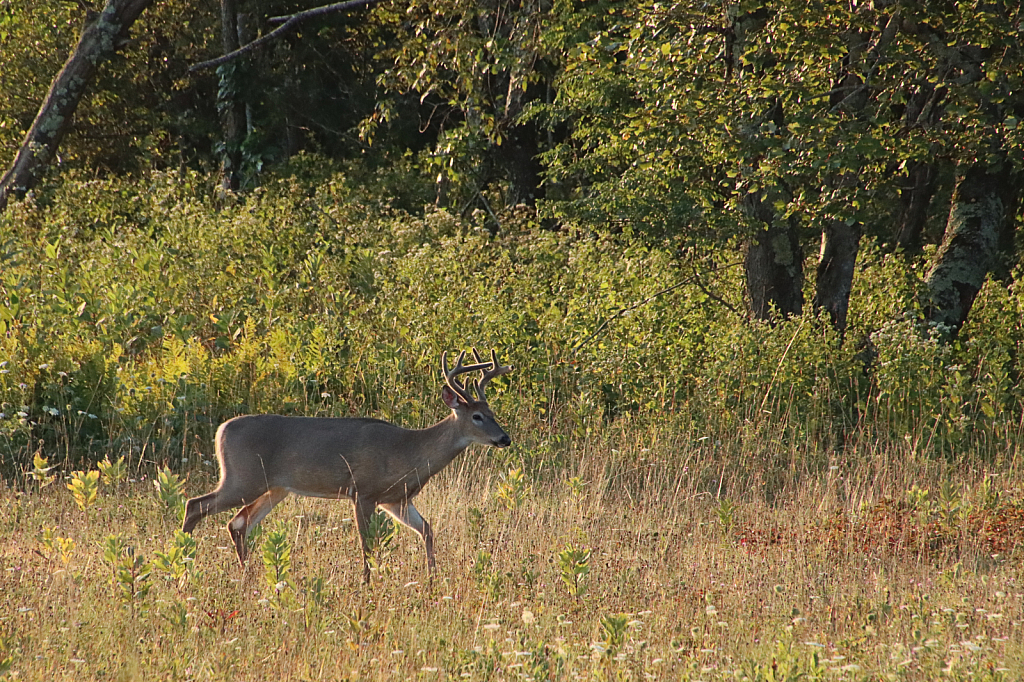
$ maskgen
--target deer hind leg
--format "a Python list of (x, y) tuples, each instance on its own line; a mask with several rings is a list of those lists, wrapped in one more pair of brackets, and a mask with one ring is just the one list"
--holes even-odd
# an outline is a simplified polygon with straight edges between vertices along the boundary
[(435, 567), (435, 560), (433, 544), (433, 532), (431, 526), (419, 513), (410, 501), (398, 503), (379, 504), (379, 506), (394, 519), (403, 525), (415, 531), (423, 540), (426, 550), (428, 570), (433, 571)]
[(237, 507), (244, 504), (244, 499), (236, 494), (224, 495), (225, 491), (218, 489), (210, 493), (197, 497), (188, 500), (182, 527), (183, 532), (190, 533), (201, 520), (209, 515)]
[(253, 529), (267, 516), (274, 506), (288, 496), (289, 492), (286, 488), (276, 487), (270, 489), (251, 503), (243, 507), (238, 512), (227, 525), (228, 530), (232, 539), (240, 565), (244, 567), (248, 554), (248, 547), (247, 540)]

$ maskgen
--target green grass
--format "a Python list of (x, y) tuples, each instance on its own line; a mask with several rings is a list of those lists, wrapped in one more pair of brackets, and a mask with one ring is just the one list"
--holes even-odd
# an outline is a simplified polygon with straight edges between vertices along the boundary
[[(1020, 679), (1024, 672), (1024, 587), (1020, 567), (1024, 552), (1024, 477), (1015, 465), (987, 474), (854, 444), (821, 473), (773, 471), (755, 448), (741, 453), (734, 443), (689, 442), (667, 424), (645, 428), (607, 427), (564, 446), (563, 467), (535, 471), (519, 504), (511, 509), (500, 494), (510, 467), (479, 450), (470, 450), (430, 484), (416, 504), (436, 528), (439, 572), (429, 579), (422, 544), (404, 529), (367, 586), (363, 586), (350, 503), (292, 497), (276, 508), (256, 542), (286, 539), (290, 556), (286, 579), (271, 581), (255, 552), (245, 573), (238, 568), (221, 516), (198, 526), (196, 559), (180, 581), (158, 568), (136, 584), (149, 592), (127, 598), (104, 554), (103, 539), (115, 532), (147, 563), (172, 545), (178, 514), (161, 500), (153, 481), (158, 471), (144, 466), (117, 490), (106, 490), (84, 511), (63, 486), (4, 490), (0, 510), (0, 637), (13, 679), (744, 679)], [(570, 546), (592, 552), (578, 597), (565, 584), (558, 555)], [(202, 465), (189, 471), (188, 495), (211, 489), (215, 473)], [(751, 482), (774, 481), (771, 496)], [(74, 544), (63, 557), (57, 540)]]

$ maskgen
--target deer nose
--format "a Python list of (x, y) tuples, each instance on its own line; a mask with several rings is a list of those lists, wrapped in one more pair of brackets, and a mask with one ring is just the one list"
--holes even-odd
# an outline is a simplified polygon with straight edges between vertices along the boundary
[(511, 443), (510, 437), (506, 434), (505, 434), (495, 442), (495, 446), (501, 448), (508, 447)]

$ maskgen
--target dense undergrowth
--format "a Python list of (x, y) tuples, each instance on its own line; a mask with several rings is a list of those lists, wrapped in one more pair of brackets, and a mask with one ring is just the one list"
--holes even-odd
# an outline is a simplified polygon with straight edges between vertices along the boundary
[(495, 347), (519, 369), (495, 388), (502, 415), (521, 436), (511, 457), (530, 467), (558, 459), (548, 434), (577, 435), (618, 420), (639, 424), (663, 424), (693, 440), (706, 439), (738, 457), (752, 438), (772, 443), (767, 456), (787, 471), (818, 471), (852, 442), (864, 439), (922, 457), (989, 465), (1013, 456), (1019, 443), (1022, 417), (1018, 349), (1024, 336), (1019, 292), (996, 281), (985, 287), (958, 342), (944, 345), (918, 323), (919, 261), (867, 249), (857, 272), (846, 341), (809, 315), (770, 326), (752, 323), (742, 315), (740, 269), (682, 243), (640, 244), (581, 227), (550, 232), (525, 211), (502, 216), (498, 232), (485, 228), (484, 217), (399, 209), (414, 193), (399, 172), (376, 180), (375, 187), (406, 187), (406, 194), (381, 198), (314, 158), (302, 158), (285, 178), (235, 202), (216, 198), (205, 177), (160, 173), (129, 180), (67, 180), (50, 194), (13, 207), (1, 220), (3, 248), (0, 356), (0, 454), (6, 476), (22, 471), (40, 446), (67, 469), (113, 454), (173, 466), (208, 449), (215, 424), (238, 413), (267, 411), (321, 415), (372, 414), (417, 427), (439, 416), (437, 361), (443, 348)]

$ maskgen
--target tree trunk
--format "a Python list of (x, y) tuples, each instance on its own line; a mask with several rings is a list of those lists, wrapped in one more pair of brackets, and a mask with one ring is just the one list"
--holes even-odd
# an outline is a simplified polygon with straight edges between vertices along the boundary
[[(242, 146), (246, 133), (246, 107), (241, 94), (241, 72), (244, 60), (237, 60), (219, 66), (218, 110), (220, 110), (223, 136), (223, 146), (221, 172), (221, 185), (224, 190), (237, 191), (241, 184)], [(221, 0), (221, 26), (222, 48), (224, 55), (229, 54), (239, 49), (240, 45), (239, 34), (238, 0)]]
[[(756, 193), (748, 193), (740, 198), (741, 210), (749, 220), (759, 227), (743, 247), (747, 302), (751, 316), (757, 320), (772, 321), (776, 313), (784, 318), (802, 313), (803, 260), (795, 218), (784, 219)], [(749, 9), (748, 5), (728, 4), (726, 12), (727, 29), (725, 33), (725, 82), (741, 81), (758, 68), (744, 60), (744, 55), (755, 35), (764, 27), (774, 10), (765, 6)], [(757, 146), (759, 136), (763, 135), (760, 123), (772, 121), (776, 130), (785, 130), (785, 113), (781, 99), (768, 97), (764, 112), (753, 125), (741, 126), (739, 134), (747, 142)], [(768, 193), (789, 194), (783, 187), (772, 187)]]
[[(817, 268), (813, 309), (816, 315), (823, 310), (828, 313), (832, 325), (839, 333), (841, 341), (845, 335), (849, 302), (862, 228), (861, 223), (832, 219), (826, 223), (822, 232), (820, 253)], [(892, 15), (877, 34), (853, 27), (844, 33), (847, 52), (840, 65), (840, 76), (834, 84), (830, 97), (830, 106), (846, 115), (842, 128), (848, 130), (863, 118), (863, 113), (869, 102), (869, 88), (865, 87), (866, 79), (884, 56), (899, 30), (897, 15)], [(829, 182), (835, 188), (863, 190), (862, 182), (858, 174), (851, 172), (839, 172)], [(857, 134), (851, 130), (851, 138)]]
[(921, 235), (926, 222), (929, 205), (936, 189), (938, 173), (935, 165), (931, 163), (917, 162), (910, 167), (900, 192), (900, 211), (897, 221), (897, 229), (895, 237), (895, 246), (905, 251), (916, 252), (921, 248)]
[(542, 168), (536, 157), (539, 153), (536, 126), (529, 124), (515, 126), (506, 142), (499, 147), (494, 147), (494, 152), (508, 179), (508, 193), (505, 204), (510, 207), (523, 204), (533, 208), (536, 204), (537, 199), (543, 199), (543, 187), (540, 180)]
[(0, 212), (5, 208), (11, 195), (21, 198), (36, 185), (55, 155), (65, 135), (70, 128), (78, 105), (90, 85), (99, 65), (111, 58), (127, 38), (130, 27), (139, 16), (155, 0), (109, 0), (101, 13), (88, 12), (79, 42), (62, 69), (54, 80), (11, 166), (0, 180)]
[(925, 281), (929, 298), (924, 314), (928, 322), (939, 327), (951, 337), (955, 337), (968, 316), (971, 306), (987, 275), (997, 264), (1000, 244), (1006, 218), (1006, 181), (1004, 169), (976, 163), (959, 169), (943, 241)]
[(816, 289), (813, 305), (816, 314), (823, 310), (829, 314), (832, 325), (843, 337), (845, 333), (849, 300), (861, 233), (860, 223), (849, 224), (845, 221), (831, 220), (822, 232), (821, 251), (817, 268)]
[(774, 213), (765, 207), (759, 198), (749, 196), (743, 201), (747, 212), (766, 226), (757, 232), (746, 245), (744, 261), (748, 300), (752, 316), (760, 320), (771, 320), (773, 309), (785, 318), (801, 313), (803, 302), (802, 286), (803, 282), (802, 254), (796, 230), (793, 224), (776, 222)]
[[(540, 152), (540, 131), (534, 121), (521, 122), (517, 121), (528, 103), (542, 101), (547, 89), (548, 76), (542, 76), (544, 84), (530, 84), (530, 72), (537, 67), (542, 74), (545, 70), (538, 66), (540, 59), (538, 54), (532, 50), (521, 48), (516, 50), (516, 61), (495, 83), (495, 95), (501, 92), (505, 93), (505, 106), (502, 117), (508, 125), (508, 133), (503, 143), (492, 147), (495, 163), (504, 173), (508, 182), (508, 188), (505, 204), (509, 207), (520, 205), (535, 207), (537, 199), (543, 199), (544, 189), (541, 182), (543, 169), (537, 157)], [(500, 96), (494, 96), (495, 102), (500, 101)]]

